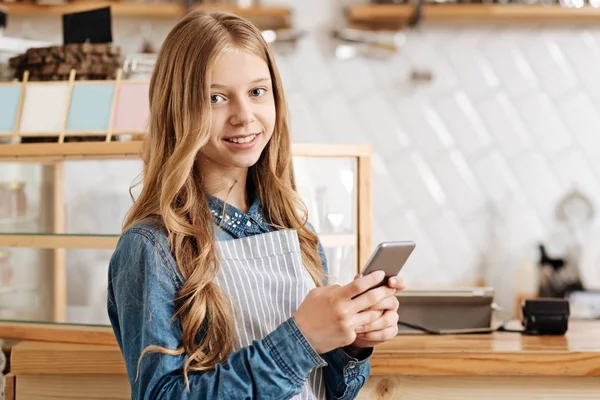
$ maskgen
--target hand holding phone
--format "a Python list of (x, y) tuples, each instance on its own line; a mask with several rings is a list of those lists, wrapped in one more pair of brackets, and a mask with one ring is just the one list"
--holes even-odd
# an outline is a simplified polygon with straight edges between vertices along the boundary
[(376, 271), (381, 270), (385, 272), (385, 278), (375, 286), (373, 288), (385, 285), (390, 278), (398, 275), (415, 248), (416, 244), (412, 241), (390, 241), (380, 243), (376, 248), (359, 276), (363, 276)]

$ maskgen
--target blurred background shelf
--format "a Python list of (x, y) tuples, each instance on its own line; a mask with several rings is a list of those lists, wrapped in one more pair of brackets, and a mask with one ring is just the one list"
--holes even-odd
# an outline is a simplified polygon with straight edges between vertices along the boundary
[[(38, 162), (45, 161), (61, 161), (83, 159), (122, 159), (139, 158), (142, 142), (138, 140), (126, 142), (88, 142), (52, 143), (4, 144), (0, 144), (0, 161)], [(345, 157), (370, 156), (372, 151), (369, 146), (353, 145), (340, 145), (292, 144), (293, 154), (298, 157)]]
[[(18, 16), (59, 16), (64, 14), (89, 10), (109, 6), (113, 17), (135, 17), (158, 18), (180, 18), (188, 9), (186, 5), (177, 3), (113, 2), (91, 1), (82, 1), (63, 4), (47, 4), (0, 2), (0, 6), (5, 6), (9, 11), (9, 15)], [(191, 9), (214, 10), (224, 10), (229, 11), (254, 21), (261, 28), (284, 28), (290, 26), (291, 11), (288, 7), (266, 6), (254, 6), (243, 8), (225, 4), (204, 4), (195, 6)]]
[(97, 235), (65, 234), (21, 233), (17, 234), (7, 233), (8, 234), (0, 233), (0, 247), (22, 247), (33, 248), (56, 249), (114, 249), (119, 237), (118, 235)]
[[(0, 2), (0, 4), (8, 8), (10, 15), (32, 16), (35, 15), (58, 15), (110, 6), (113, 16), (135, 16), (158, 17), (176, 17), (184, 13), (187, 9), (184, 4), (172, 3), (118, 2), (85, 1), (62, 4), (44, 4), (28, 3)], [(255, 6), (243, 8), (225, 4), (203, 4), (194, 6), (193, 9), (212, 10), (218, 9), (230, 11), (245, 17), (252, 18), (258, 17), (281, 18), (287, 18), (290, 14), (290, 9), (286, 7), (264, 6)]]
[[(71, 234), (35, 233), (0, 233), (0, 247), (21, 247), (47, 249), (107, 249), (111, 250), (115, 248), (120, 235)], [(357, 246), (357, 236), (353, 234), (325, 234), (319, 235), (322, 245), (327, 248), (350, 246)]]
[[(540, 21), (577, 22), (589, 20), (594, 21), (600, 20), (600, 9), (588, 6), (579, 8), (570, 8), (557, 5), (525, 4), (429, 4), (423, 6), (423, 21), (438, 21), (467, 20), (471, 22), (484, 21), (495, 21), (512, 22), (525, 21), (530, 22)], [(363, 4), (349, 6), (346, 11), (349, 24), (358, 25), (362, 24), (373, 25), (385, 24), (390, 25), (405, 25), (414, 12), (414, 6), (406, 4)]]
[(22, 162), (27, 161), (33, 162), (48, 161), (75, 160), (80, 159), (122, 159), (135, 158), (139, 157), (141, 149), (141, 141), (132, 141), (130, 142), (93, 142), (69, 143), (10, 144), (0, 146), (0, 161), (18, 161)]

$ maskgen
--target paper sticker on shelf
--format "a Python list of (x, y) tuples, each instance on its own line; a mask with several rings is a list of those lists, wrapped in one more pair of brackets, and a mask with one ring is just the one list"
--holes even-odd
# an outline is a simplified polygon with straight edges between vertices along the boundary
[(74, 84), (66, 130), (68, 132), (82, 132), (107, 131), (109, 122), (114, 90), (114, 84)]
[(113, 128), (113, 132), (142, 133), (146, 132), (147, 128), (149, 113), (149, 101), (148, 97), (149, 83), (143, 83), (123, 82), (119, 88), (119, 92), (117, 96)]
[(20, 134), (51, 133), (56, 133), (57, 135), (62, 131), (67, 103), (69, 89), (68, 82), (52, 84), (42, 83), (28, 83), (26, 88), (20, 130)]
[(12, 133), (14, 130), (21, 92), (21, 86), (0, 86), (0, 133)]

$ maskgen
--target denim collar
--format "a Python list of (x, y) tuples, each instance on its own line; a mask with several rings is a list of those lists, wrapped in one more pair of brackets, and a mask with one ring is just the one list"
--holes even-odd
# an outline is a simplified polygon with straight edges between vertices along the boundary
[(209, 207), (213, 216), (215, 224), (220, 226), (231, 233), (238, 237), (242, 237), (245, 229), (253, 222), (262, 230), (265, 232), (271, 231), (263, 213), (259, 196), (256, 195), (247, 213), (245, 213), (233, 206), (214, 196), (208, 196)]

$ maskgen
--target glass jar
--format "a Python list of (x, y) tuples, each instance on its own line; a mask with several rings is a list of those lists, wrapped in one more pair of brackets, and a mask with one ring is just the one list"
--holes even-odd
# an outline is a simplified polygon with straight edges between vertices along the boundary
[(6, 287), (11, 286), (13, 282), (13, 268), (10, 261), (10, 251), (0, 250), (0, 287)]
[(25, 190), (25, 182), (0, 182), (0, 219), (24, 217), (26, 215), (27, 205), (27, 200)]

